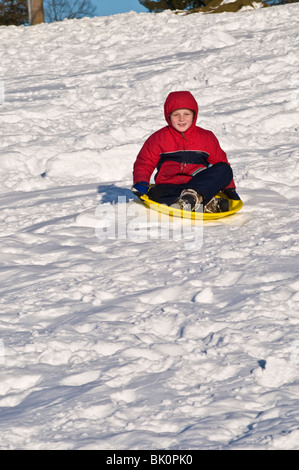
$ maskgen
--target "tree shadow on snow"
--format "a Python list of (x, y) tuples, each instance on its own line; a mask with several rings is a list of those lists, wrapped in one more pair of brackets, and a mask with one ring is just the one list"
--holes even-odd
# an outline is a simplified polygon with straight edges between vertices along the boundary
[(134, 195), (132, 193), (130, 189), (116, 186), (113, 184), (109, 184), (111, 185), (99, 185), (97, 188), (97, 193), (102, 195), (101, 203), (109, 203), (114, 204), (120, 202), (119, 198), (121, 198), (121, 202), (127, 202), (130, 200), (134, 199)]

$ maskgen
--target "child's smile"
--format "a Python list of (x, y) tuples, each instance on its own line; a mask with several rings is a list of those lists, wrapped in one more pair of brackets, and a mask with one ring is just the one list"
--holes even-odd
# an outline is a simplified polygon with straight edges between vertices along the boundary
[(170, 116), (170, 120), (173, 127), (178, 131), (182, 133), (188, 130), (191, 125), (193, 121), (194, 114), (192, 110), (186, 109), (179, 109), (174, 111), (173, 111)]

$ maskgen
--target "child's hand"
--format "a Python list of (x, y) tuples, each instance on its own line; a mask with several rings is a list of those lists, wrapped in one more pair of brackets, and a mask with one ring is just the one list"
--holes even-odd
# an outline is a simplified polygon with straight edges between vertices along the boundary
[(150, 186), (147, 182), (138, 182), (134, 184), (131, 189), (134, 194), (138, 196), (144, 195), (147, 194), (148, 191)]
[(230, 199), (236, 200), (240, 200), (240, 198), (238, 194), (237, 193), (235, 188), (228, 188), (223, 191), (225, 195), (226, 194)]

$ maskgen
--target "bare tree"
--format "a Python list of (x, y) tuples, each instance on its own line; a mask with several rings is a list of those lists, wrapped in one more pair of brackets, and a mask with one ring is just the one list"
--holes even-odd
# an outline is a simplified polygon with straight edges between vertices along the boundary
[(0, 25), (21, 25), (28, 22), (28, 11), (27, 0), (0, 0)]
[(34, 25), (45, 22), (44, 21), (44, 17), (43, 0), (28, 0), (28, 4), (29, 20), (30, 25)]
[(46, 21), (51, 22), (60, 21), (66, 18), (68, 19), (81, 18), (85, 16), (91, 16), (95, 13), (96, 7), (95, 8), (90, 0), (44, 0), (44, 5)]
[(155, 11), (156, 12), (160, 12), (167, 9), (174, 10), (189, 10), (200, 7), (205, 5), (209, 0), (139, 0), (140, 5), (141, 4), (151, 12)]

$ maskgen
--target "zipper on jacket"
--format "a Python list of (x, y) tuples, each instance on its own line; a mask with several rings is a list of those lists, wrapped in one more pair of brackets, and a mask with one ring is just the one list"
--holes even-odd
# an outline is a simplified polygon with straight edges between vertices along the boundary
[[(185, 172), (186, 162), (182, 162), (181, 167), (181, 174), (183, 175)], [(186, 142), (188, 142), (187, 138), (185, 137), (184, 133), (181, 133), (182, 135), (183, 140)], [(184, 150), (186, 150), (186, 146), (184, 143)], [(181, 176), (182, 184), (183, 182), (183, 176)]]
[(187, 142), (188, 141), (184, 134), (184, 131), (182, 134), (183, 139)]

